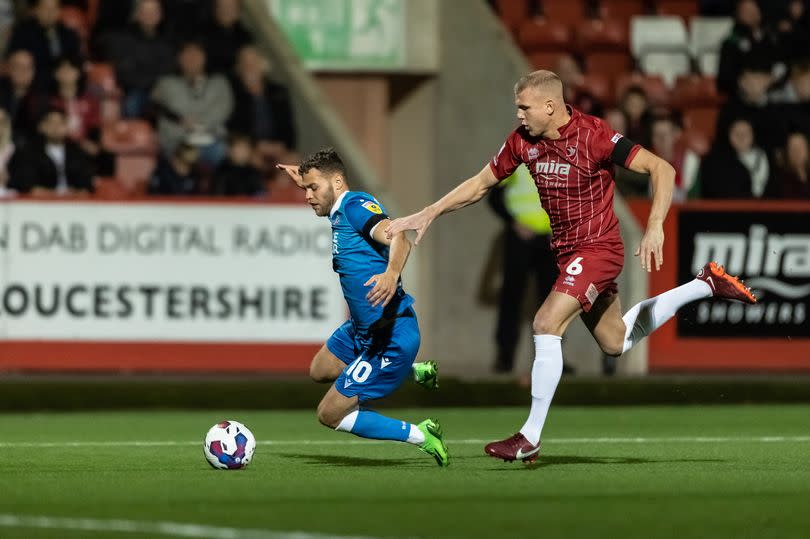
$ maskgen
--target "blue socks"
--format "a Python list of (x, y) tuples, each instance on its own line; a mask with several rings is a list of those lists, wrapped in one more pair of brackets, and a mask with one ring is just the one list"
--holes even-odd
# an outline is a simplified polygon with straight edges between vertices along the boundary
[(357, 410), (345, 416), (336, 429), (339, 431), (349, 432), (360, 437), (374, 439), (403, 441), (408, 441), (411, 431), (412, 424), (399, 420), (390, 418), (369, 410)]

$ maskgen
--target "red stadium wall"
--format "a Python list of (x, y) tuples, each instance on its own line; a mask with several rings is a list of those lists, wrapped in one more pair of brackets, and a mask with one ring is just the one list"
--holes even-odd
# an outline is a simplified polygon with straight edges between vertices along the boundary
[[(772, 323), (763, 322), (747, 324), (749, 311), (738, 311), (732, 322), (722, 317), (731, 318), (731, 309), (724, 305), (712, 311), (707, 303), (704, 309), (704, 322), (696, 321), (694, 312), (679, 315), (679, 320), (667, 323), (649, 338), (649, 372), (699, 371), (706, 372), (778, 371), (810, 371), (810, 324), (805, 314), (809, 301), (806, 271), (810, 255), (810, 202), (728, 201), (700, 201), (672, 207), (665, 224), (664, 266), (660, 271), (650, 273), (649, 292), (652, 297), (687, 281), (688, 257), (701, 256), (695, 252), (716, 254), (719, 262), (743, 267), (739, 274), (747, 283), (760, 282), (792, 297), (784, 297), (767, 290), (760, 299), (762, 310), (753, 313), (773, 317)], [(641, 225), (645, 226), (650, 207), (648, 200), (631, 200), (628, 204)], [(720, 242), (718, 250), (705, 246), (708, 241)]]

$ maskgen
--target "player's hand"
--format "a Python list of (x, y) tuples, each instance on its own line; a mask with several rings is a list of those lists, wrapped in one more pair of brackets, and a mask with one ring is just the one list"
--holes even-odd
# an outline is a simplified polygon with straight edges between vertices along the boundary
[(384, 307), (388, 304), (396, 292), (398, 285), (399, 276), (389, 272), (372, 276), (363, 286), (369, 286), (375, 282), (373, 289), (366, 294), (366, 298), (373, 307), (380, 305)]
[(639, 255), (642, 269), (648, 272), (652, 272), (652, 259), (654, 259), (656, 272), (660, 269), (663, 264), (663, 253), (662, 249), (664, 240), (663, 225), (649, 225), (635, 253), (635, 257)]
[(417, 213), (404, 217), (392, 220), (385, 231), (388, 239), (401, 232), (412, 230), (416, 231), (416, 237), (413, 244), (418, 245), (425, 232), (435, 218), (429, 207)]
[(299, 168), (297, 165), (277, 164), (275, 168), (285, 171), (288, 175), (295, 183), (299, 188), (304, 188), (303, 179), (299, 172)]

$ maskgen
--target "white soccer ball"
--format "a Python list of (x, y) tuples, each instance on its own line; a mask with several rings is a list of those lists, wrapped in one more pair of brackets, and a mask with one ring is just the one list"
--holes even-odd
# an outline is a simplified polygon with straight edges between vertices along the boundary
[(204, 454), (211, 467), (228, 470), (245, 468), (252, 460), (256, 444), (255, 438), (251, 431), (243, 424), (232, 420), (220, 422), (212, 427), (206, 435), (204, 443)]

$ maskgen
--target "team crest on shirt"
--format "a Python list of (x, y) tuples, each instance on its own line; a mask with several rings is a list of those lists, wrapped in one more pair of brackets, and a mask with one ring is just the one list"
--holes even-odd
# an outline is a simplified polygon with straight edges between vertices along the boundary
[(382, 214), (382, 210), (379, 205), (372, 201), (365, 201), (367, 202), (363, 202), (361, 206), (371, 212), (375, 214)]
[(534, 160), (538, 158), (539, 156), (539, 151), (536, 147), (533, 147), (529, 148), (527, 153), (528, 159), (529, 160)]
[(566, 151), (568, 158), (573, 158), (577, 155), (577, 150), (576, 146), (567, 146)]

